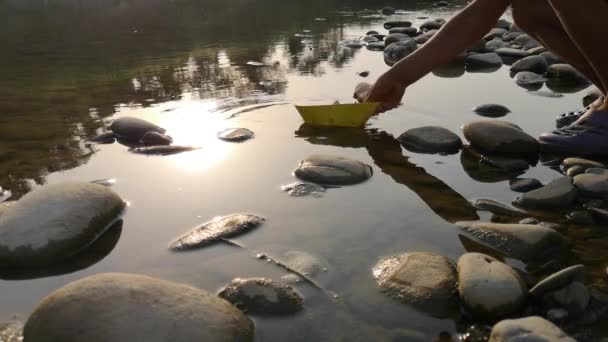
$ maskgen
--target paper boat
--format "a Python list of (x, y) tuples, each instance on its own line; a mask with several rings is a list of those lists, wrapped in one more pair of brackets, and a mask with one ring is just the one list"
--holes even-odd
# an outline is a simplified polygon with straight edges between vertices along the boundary
[(312, 126), (328, 126), (341, 127), (362, 128), (371, 116), (373, 116), (377, 111), (379, 103), (363, 103), (359, 104), (341, 104), (329, 105), (307, 106), (296, 106), (296, 108), (303, 119), (306, 123)]

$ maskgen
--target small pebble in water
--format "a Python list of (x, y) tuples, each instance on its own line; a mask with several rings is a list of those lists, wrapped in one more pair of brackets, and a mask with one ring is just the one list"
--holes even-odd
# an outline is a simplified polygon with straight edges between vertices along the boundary
[(282, 186), (281, 189), (286, 192), (291, 196), (296, 197), (308, 196), (309, 195), (316, 197), (320, 197), (322, 193), (327, 191), (323, 186), (317, 184), (304, 182), (295, 182), (290, 184)]
[(266, 254), (261, 253), (257, 253), (259, 254), (256, 254), (256, 258), (259, 259), (267, 259), (267, 258)]
[(359, 76), (362, 77), (368, 77), (370, 73), (369, 71), (362, 71), (356, 74)]

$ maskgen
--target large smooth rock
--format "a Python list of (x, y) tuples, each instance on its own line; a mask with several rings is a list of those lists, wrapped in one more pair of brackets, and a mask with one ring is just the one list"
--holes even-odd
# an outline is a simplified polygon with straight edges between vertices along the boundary
[(552, 323), (538, 316), (527, 317), (527, 318), (508, 320), (504, 320), (495, 325), (492, 330), (490, 337), (489, 342), (522, 342), (526, 341), (533, 342), (576, 342), (576, 340), (565, 334), (562, 330)]
[(268, 315), (287, 315), (295, 313), (301, 310), (303, 306), (303, 298), (299, 293), (289, 286), (266, 278), (252, 278), (246, 279), (236, 278), (217, 294), (222, 298), (226, 300), (245, 312), (253, 314)]
[(493, 52), (498, 49), (501, 48), (505, 48), (510, 46), (510, 43), (506, 42), (499, 38), (495, 38), (485, 43), (485, 50), (489, 52)]
[(400, 41), (392, 43), (384, 48), (384, 58), (387, 63), (391, 65), (396, 63), (402, 59), (406, 57), (415, 51), (417, 47), (416, 43), (412, 40), (400, 40)]
[(525, 224), (504, 224), (488, 222), (474, 221), (472, 222), (457, 222), (456, 224), (459, 228), (468, 233), (483, 243), (511, 257), (525, 261), (543, 258), (549, 254), (557, 251), (567, 243), (564, 237), (556, 231), (550, 228), (539, 225)]
[(494, 51), (494, 52), (500, 56), (503, 57), (515, 59), (519, 59), (524, 58), (530, 56), (530, 53), (526, 51), (518, 49), (508, 48), (500, 48)]
[[(412, 41), (412, 38), (408, 35), (401, 33), (392, 33), (394, 34), (390, 34), (385, 38), (384, 43), (386, 48), (387, 47), (392, 44), (397, 42), (404, 41), (408, 42)], [(413, 43), (409, 43), (410, 45)]]
[(496, 53), (492, 52), (491, 53), (477, 54), (472, 54), (467, 56), (464, 61), (467, 68), (476, 70), (481, 69), (491, 69), (500, 68), (502, 65), (502, 59)]
[(145, 133), (152, 132), (165, 133), (165, 129), (162, 128), (154, 124), (142, 119), (134, 117), (121, 117), (112, 122), (110, 129), (114, 134), (120, 138), (131, 141), (139, 141)]
[(66, 259), (87, 247), (106, 231), (110, 224), (116, 220), (126, 205), (117, 194), (107, 187), (91, 183), (68, 182), (44, 186), (25, 195), (0, 217), (0, 265), (7, 268), (18, 267), (34, 267), (56, 263)]
[(500, 28), (493, 28), (485, 35), (483, 39), (487, 40), (487, 41), (491, 40), (495, 38), (501, 37), (507, 33), (508, 32), (506, 29)]
[(566, 286), (571, 283), (577, 281), (582, 282), (585, 278), (585, 265), (575, 265), (557, 272), (549, 276), (543, 280), (539, 282), (530, 290), (530, 294), (538, 297), (543, 295), (548, 292), (556, 290)]
[(523, 178), (521, 179), (517, 179), (510, 182), (510, 189), (513, 191), (517, 192), (524, 193), (541, 188), (543, 185), (538, 179), (532, 178)]
[(547, 68), (547, 63), (544, 57), (535, 55), (529, 56), (521, 59), (516, 62), (511, 66), (510, 71), (512, 73), (517, 73), (523, 71), (528, 71), (540, 74), (544, 74)]
[(457, 267), (458, 275), (458, 290), (462, 301), (475, 317), (486, 320), (500, 318), (518, 311), (523, 307), (527, 292), (525, 283), (511, 267), (490, 256), (478, 253), (466, 253), (459, 258)]
[(552, 52), (548, 51), (549, 52), (544, 52), (539, 55), (543, 57), (544, 57), (547, 62), (548, 66), (555, 64), (559, 64), (564, 62), (563, 61), (560, 57), (556, 55)]
[(399, 300), (437, 316), (442, 317), (450, 314), (455, 308), (458, 298), (456, 289), (457, 275), (454, 263), (450, 260), (442, 256), (430, 253), (418, 252), (416, 253), (407, 253), (382, 259), (373, 269), (373, 274), (379, 286), (389, 295)]
[(73, 282), (54, 292), (41, 301), (26, 323), (24, 330), (24, 341), (67, 342), (125, 342), (142, 341), (151, 342), (184, 341), (253, 341), (254, 327), (250, 319), (228, 302), (208, 292), (186, 285), (134, 274), (107, 273), (89, 277)]
[(355, 160), (337, 156), (323, 155), (314, 155), (300, 162), (299, 166), (294, 172), (297, 177), (305, 181), (326, 185), (348, 185), (360, 183), (368, 179), (372, 176), (373, 172), (370, 166)]
[(536, 154), (539, 149), (539, 145), (536, 139), (526, 133), (515, 125), (504, 121), (493, 120), (487, 121), (477, 121), (466, 124), (463, 128), (465, 138), (470, 142), (472, 146), (478, 149), (489, 153), (500, 154), (523, 155), (529, 155)]
[(422, 153), (453, 153), (458, 151), (462, 146), (462, 142), (459, 136), (445, 128), (436, 126), (426, 126), (408, 130), (399, 136), (397, 140), (407, 148)]
[(414, 38), (415, 42), (418, 44), (423, 44), (425, 43), (435, 35), (438, 31), (436, 30), (430, 30)]
[(601, 174), (585, 173), (586, 174), (581, 174), (574, 177), (574, 185), (579, 191), (583, 196), (598, 198), (608, 198), (608, 173)]
[(560, 81), (568, 83), (585, 84), (590, 84), (589, 80), (581, 73), (572, 66), (568, 64), (551, 64), (547, 69), (547, 77), (551, 79), (556, 79)]
[(572, 182), (572, 178), (568, 177), (561, 177), (552, 181), (546, 185), (538, 189), (526, 193), (517, 198), (516, 202), (524, 208), (539, 209), (558, 209), (571, 207), (576, 201), (578, 197), (578, 191)]
[(571, 157), (572, 158), (566, 158), (562, 163), (563, 168), (566, 170), (570, 169), (572, 167), (576, 166), (580, 166), (584, 168), (586, 170), (590, 168), (605, 168), (607, 167), (603, 164), (599, 162), (591, 160), (579, 158), (575, 158)]
[(390, 30), (391, 28), (400, 27), (410, 27), (412, 26), (412, 22), (408, 21), (387, 21), (389, 22), (385, 22), (383, 25), (385, 29)]

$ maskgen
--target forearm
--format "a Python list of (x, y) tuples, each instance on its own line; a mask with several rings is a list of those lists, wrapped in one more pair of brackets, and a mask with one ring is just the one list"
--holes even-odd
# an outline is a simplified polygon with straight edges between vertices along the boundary
[(496, 23), (511, 2), (511, 0), (475, 0), (463, 10), (444, 25), (429, 41), (416, 51), (393, 66), (388, 72), (392, 77), (408, 85), (414, 83), (437, 67), (446, 64), (482, 38)]

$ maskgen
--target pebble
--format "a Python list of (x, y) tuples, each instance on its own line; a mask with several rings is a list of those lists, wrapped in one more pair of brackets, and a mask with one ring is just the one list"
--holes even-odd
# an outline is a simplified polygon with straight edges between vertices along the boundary
[(409, 150), (421, 153), (456, 153), (462, 146), (462, 142), (459, 136), (445, 128), (437, 126), (427, 126), (407, 130), (396, 139)]
[(591, 160), (579, 158), (566, 158), (562, 163), (563, 168), (566, 170), (570, 169), (570, 168), (575, 166), (579, 166), (583, 168), (586, 170), (590, 168), (604, 168), (605, 170), (606, 166), (605, 165), (599, 162)]
[(392, 7), (387, 6), (387, 7), (382, 8), (380, 12), (385, 15), (391, 15), (395, 14), (396, 10)]
[(295, 197), (310, 196), (316, 197), (320, 197), (326, 190), (323, 186), (312, 183), (302, 182), (295, 182), (290, 184), (282, 186), (281, 189), (286, 192), (291, 196)]
[(520, 342), (527, 341), (576, 342), (576, 340), (565, 334), (561, 329), (550, 322), (538, 316), (532, 316), (519, 319), (503, 320), (494, 326), (490, 335), (489, 342)]
[(548, 310), (546, 315), (548, 319), (552, 322), (556, 324), (560, 324), (560, 325), (567, 320), (568, 316), (568, 311), (564, 309), (558, 308), (554, 308), (556, 309), (552, 309)]
[(485, 117), (496, 118), (504, 116), (512, 112), (508, 108), (502, 105), (498, 104), (484, 104), (486, 105), (481, 105), (474, 108), (473, 111), (477, 114)]
[[(411, 37), (405, 34), (399, 33), (393, 33), (395, 34), (390, 34), (386, 37), (384, 41), (385, 47), (387, 47), (393, 43), (404, 41), (410, 42), (412, 39)], [(408, 43), (411, 44), (413, 43)]]
[(574, 177), (580, 174), (583, 174), (585, 171), (584, 167), (580, 166), (574, 166), (567, 169), (566, 175), (570, 177)]
[(568, 285), (551, 293), (545, 294), (542, 301), (548, 305), (554, 305), (566, 309), (571, 317), (579, 317), (584, 314), (590, 300), (590, 294), (586, 286), (580, 282), (574, 281)]
[(362, 72), (358, 72), (357, 75), (361, 77), (365, 77), (364, 78), (369, 76), (370, 72), (368, 71), (360, 71)]
[(173, 145), (171, 146), (161, 145), (163, 146), (155, 146), (139, 147), (130, 149), (129, 151), (136, 154), (151, 155), (158, 155), (163, 156), (172, 155), (185, 152), (193, 151), (199, 149), (198, 147)]
[(538, 179), (530, 178), (524, 178), (520, 179), (517, 179), (510, 181), (510, 189), (515, 192), (524, 193), (541, 188), (543, 185)]
[(323, 185), (348, 185), (360, 183), (370, 178), (374, 174), (370, 166), (355, 160), (337, 156), (325, 155), (314, 155), (302, 161), (295, 171), (295, 175), (302, 180)]
[(437, 30), (441, 28), (444, 24), (445, 22), (439, 19), (436, 19), (432, 20), (428, 20), (424, 22), (424, 23), (420, 25), (420, 29), (424, 31)]
[(498, 20), (494, 27), (497, 28), (501, 28), (507, 30), (508, 30), (511, 28), (512, 24), (512, 22), (502, 18)]
[(499, 55), (493, 52), (489, 53), (468, 55), (465, 59), (464, 62), (468, 70), (473, 69), (471, 70), (488, 69), (496, 69), (502, 67), (502, 60)]
[(572, 182), (572, 178), (568, 177), (561, 177), (552, 181), (543, 187), (526, 193), (517, 198), (516, 202), (524, 208), (537, 209), (558, 209), (570, 207), (574, 205), (578, 197), (578, 192)]
[(501, 48), (509, 47), (510, 45), (509, 43), (502, 40), (503, 39), (496, 38), (494, 39), (486, 42), (485, 45), (485, 50), (489, 52), (493, 52), (498, 49)]
[(246, 313), (273, 316), (290, 315), (302, 310), (303, 306), (303, 298), (298, 292), (288, 285), (265, 278), (252, 278), (246, 279), (236, 278), (220, 291), (218, 296), (231, 303)]
[(521, 86), (536, 85), (540, 85), (542, 88), (542, 83), (546, 81), (547, 80), (544, 76), (528, 71), (521, 71), (523, 72), (518, 72), (514, 77), (516, 84)]
[(477, 209), (480, 210), (488, 211), (496, 215), (504, 216), (517, 217), (523, 217), (527, 215), (527, 213), (518, 209), (512, 207), (496, 201), (487, 199), (478, 199), (472, 202), (472, 206)]
[(540, 54), (540, 56), (544, 57), (547, 62), (547, 65), (550, 66), (556, 64), (563, 63), (563, 60), (559, 57), (553, 53), (549, 51), (548, 51)]
[(514, 74), (523, 71), (528, 71), (533, 72), (539, 74), (544, 74), (547, 68), (547, 63), (544, 57), (535, 55), (525, 57), (519, 60), (512, 65), (509, 71)]
[(508, 48), (500, 48), (494, 51), (494, 52), (500, 56), (503, 57), (507, 57), (517, 59), (519, 59), (530, 56), (529, 52), (518, 49)]
[(109, 128), (118, 137), (130, 141), (139, 141), (144, 134), (148, 132), (156, 132), (164, 134), (166, 130), (154, 124), (142, 119), (134, 117), (122, 117), (113, 121)]
[(415, 42), (420, 45), (425, 43), (434, 36), (437, 32), (437, 30), (429, 30), (414, 38)]
[(474, 147), (492, 154), (523, 155), (536, 155), (539, 149), (539, 145), (535, 138), (532, 137), (515, 125), (505, 121), (495, 120), (490, 120), (486, 121), (476, 121), (466, 124), (463, 128), (463, 132), (465, 137), (471, 144)]
[(254, 132), (246, 128), (229, 128), (222, 131), (217, 134), (217, 137), (222, 140), (232, 142), (242, 142), (250, 139), (254, 137)]
[(416, 36), (418, 32), (416, 28), (410, 27), (394, 27), (396, 28), (392, 28), (389, 30), (389, 34), (399, 33), (404, 34), (405, 34), (411, 37), (415, 37)]

